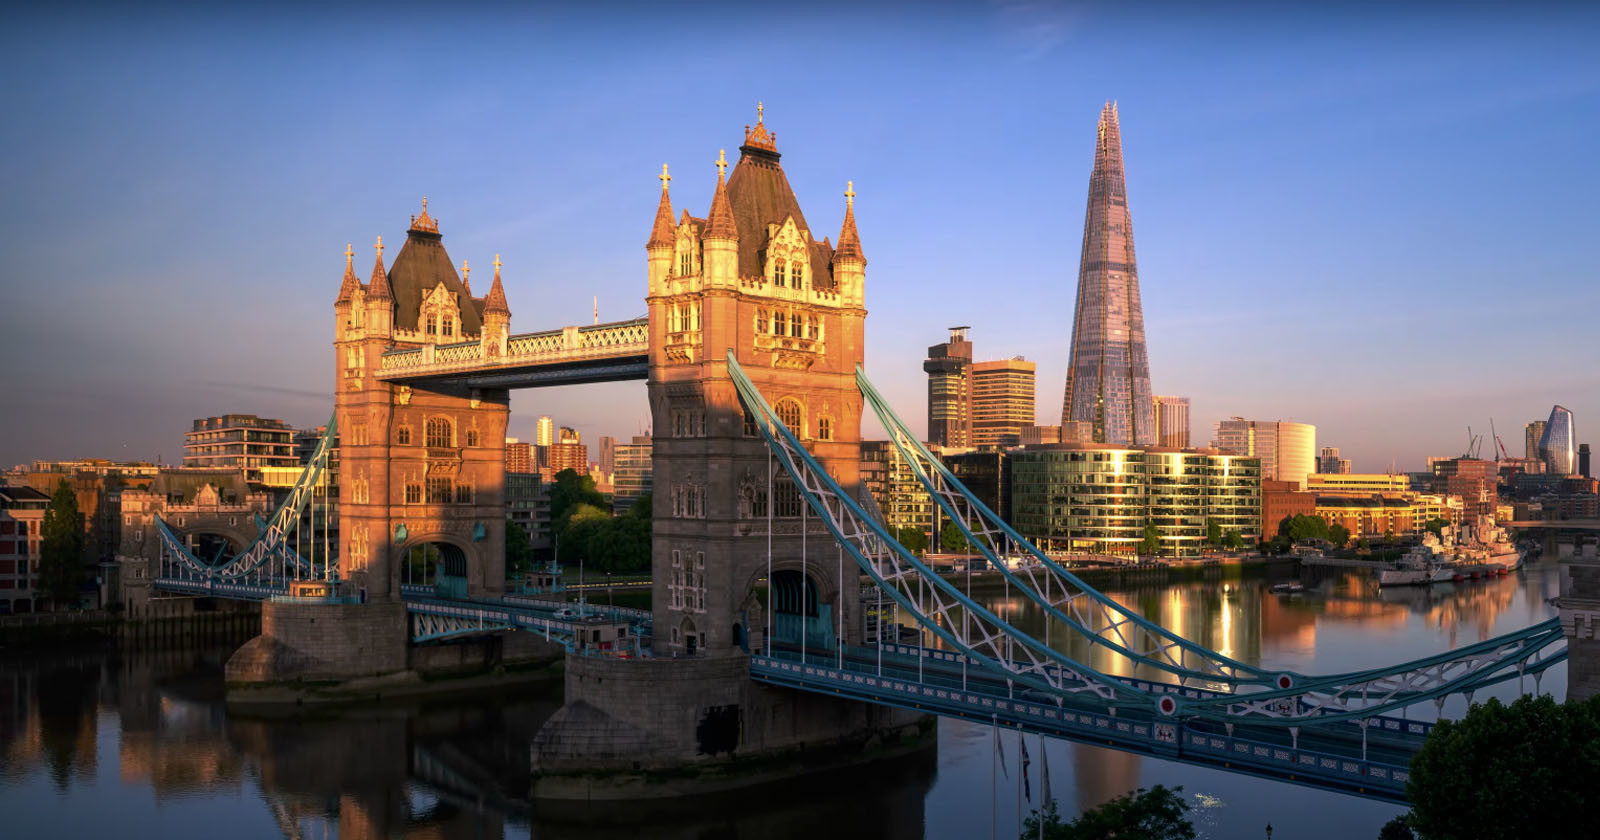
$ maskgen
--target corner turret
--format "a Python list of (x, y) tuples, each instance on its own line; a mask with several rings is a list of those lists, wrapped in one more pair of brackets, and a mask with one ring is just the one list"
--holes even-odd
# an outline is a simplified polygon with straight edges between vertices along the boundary
[(501, 263), (500, 255), (496, 254), (494, 265), (495, 269), (491, 288), (485, 299), (481, 341), (483, 346), (485, 358), (503, 357), (506, 353), (509, 334), (509, 323), (511, 315), (503, 288), (500, 272)]
[(655, 293), (671, 271), (674, 252), (674, 230), (673, 215), (669, 192), (670, 175), (667, 164), (663, 163), (659, 178), (661, 182), (661, 194), (650, 237), (647, 243), (649, 288)]
[(864, 271), (867, 261), (862, 250), (853, 211), (853, 201), (855, 194), (852, 181), (847, 181), (846, 199), (847, 207), (838, 244), (833, 257), (833, 276), (839, 292), (846, 304), (861, 306), (864, 302)]
[(724, 150), (719, 150), (719, 157), (716, 163), (718, 170), (718, 180), (708, 216), (705, 232), (702, 236), (703, 250), (703, 263), (702, 274), (706, 286), (736, 288), (738, 281), (738, 250), (739, 236), (728, 194), (726, 179), (727, 163)]

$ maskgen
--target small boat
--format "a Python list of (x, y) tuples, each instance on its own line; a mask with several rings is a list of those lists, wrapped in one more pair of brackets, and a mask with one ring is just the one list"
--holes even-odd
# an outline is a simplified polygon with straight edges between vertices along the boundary
[(1304, 585), (1298, 582), (1286, 582), (1276, 584), (1271, 587), (1270, 591), (1276, 594), (1298, 594), (1303, 593), (1305, 589)]

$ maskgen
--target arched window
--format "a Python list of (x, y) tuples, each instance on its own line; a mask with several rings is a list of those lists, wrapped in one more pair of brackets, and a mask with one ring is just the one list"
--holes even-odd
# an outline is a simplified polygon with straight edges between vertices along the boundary
[(800, 516), (801, 499), (798, 488), (786, 478), (777, 483), (774, 489), (773, 516), (777, 518), (791, 518)]
[(419, 504), (422, 500), (422, 489), (420, 485), (415, 483), (407, 483), (405, 487), (404, 497), (407, 504)]
[(818, 419), (817, 427), (818, 431), (817, 435), (819, 440), (832, 440), (832, 423), (831, 418), (825, 416)]
[(790, 284), (792, 288), (797, 289), (802, 288), (803, 264), (797, 260), (790, 264)]
[(692, 255), (686, 251), (680, 254), (679, 272), (679, 276), (687, 276), (691, 274), (692, 262)]
[(785, 270), (786, 260), (779, 258), (774, 260), (774, 268), (773, 281), (776, 287), (783, 287), (785, 284)]
[(442, 336), (454, 336), (454, 319), (448, 315), (444, 315), (442, 321)]
[(793, 399), (784, 399), (776, 405), (775, 410), (780, 421), (797, 437), (803, 437), (802, 412), (800, 404)]
[(778, 311), (774, 311), (772, 315), (772, 320), (771, 333), (776, 336), (782, 336), (784, 332), (784, 317), (782, 312)]
[(790, 315), (790, 336), (798, 338), (803, 336), (802, 327), (802, 319), (800, 314), (797, 312)]
[(428, 335), (433, 335), (437, 334), (437, 317), (432, 314), (428, 314), (426, 321), (426, 331)]
[(469, 447), (474, 447), (479, 446), (479, 433), (477, 429), (469, 429), (466, 433), (466, 445)]
[(755, 330), (758, 334), (767, 332), (768, 320), (768, 315), (766, 309), (758, 309), (757, 313)]
[(428, 420), (426, 426), (426, 446), (431, 447), (453, 447), (453, 432), (452, 425), (449, 419), (441, 417), (435, 417)]
[(815, 315), (809, 315), (807, 321), (807, 338), (814, 340), (818, 339), (820, 335), (819, 318)]
[(397, 429), (396, 438), (397, 445), (406, 446), (411, 445), (411, 429), (407, 426), (402, 426)]

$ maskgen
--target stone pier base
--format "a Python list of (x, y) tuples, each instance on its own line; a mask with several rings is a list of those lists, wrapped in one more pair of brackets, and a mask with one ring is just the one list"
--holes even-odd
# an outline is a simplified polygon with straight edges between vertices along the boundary
[(1568, 700), (1585, 700), (1600, 693), (1600, 557), (1568, 554), (1560, 560), (1560, 594), (1556, 601), (1568, 645)]
[(230, 686), (292, 682), (334, 682), (393, 674), (407, 670), (408, 623), (406, 605), (401, 602), (350, 604), (277, 602), (263, 602), (261, 634), (236, 651), (226, 664), (225, 675)]
[(535, 799), (636, 799), (712, 792), (761, 783), (774, 775), (791, 774), (831, 762), (842, 766), (932, 746), (931, 718), (902, 710), (756, 684), (749, 677), (748, 656), (738, 653), (725, 657), (673, 659), (620, 659), (567, 655), (564, 706), (545, 723), (532, 744), (532, 765), (536, 776), (532, 793)]

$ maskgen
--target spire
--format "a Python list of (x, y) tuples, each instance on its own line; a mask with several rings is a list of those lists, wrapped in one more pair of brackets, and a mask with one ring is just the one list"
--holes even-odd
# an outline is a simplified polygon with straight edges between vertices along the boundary
[(844, 194), (847, 200), (847, 208), (842, 227), (839, 241), (835, 251), (835, 260), (846, 259), (855, 259), (865, 263), (865, 258), (861, 249), (853, 209), (853, 201), (855, 194), (853, 187), (853, 181), (847, 181), (847, 189)]
[(470, 275), (470, 268), (468, 259), (464, 259), (461, 270), (462, 276), (462, 282), (468, 296), (471, 297), (470, 283), (469, 279)]
[(495, 271), (491, 288), (485, 299), (485, 305), (484, 310), (485, 314), (492, 313), (502, 313), (509, 317), (510, 312), (502, 285), (500, 273), (501, 262), (500, 255), (496, 254), (494, 263)]
[(427, 199), (425, 195), (422, 199), (422, 213), (411, 217), (410, 231), (415, 232), (439, 234), (438, 222), (427, 213)]
[(384, 248), (381, 236), (378, 236), (375, 246), (376, 256), (374, 268), (368, 286), (368, 295), (371, 300), (392, 300), (392, 294), (384, 265), (382, 256)]
[(661, 174), (657, 177), (661, 180), (662, 187), (661, 195), (650, 238), (647, 244), (647, 249), (662, 246), (670, 246), (673, 242), (673, 215), (669, 195), (669, 183), (671, 179), (667, 164), (663, 163)]
[(355, 292), (361, 287), (358, 279), (353, 270), (353, 248), (348, 242), (345, 254), (347, 263), (340, 291), (335, 304), (349, 303), (353, 298)]
[(776, 154), (775, 139), (775, 133), (770, 132), (764, 124), (764, 103), (757, 102), (758, 120), (753, 129), (750, 125), (745, 125), (745, 142), (742, 148), (757, 149), (767, 152)]
[(703, 238), (737, 240), (738, 234), (727, 192), (725, 175), (727, 166), (724, 150), (719, 150), (719, 158), (716, 164), (719, 171), (718, 180), (708, 217), (707, 226)]

